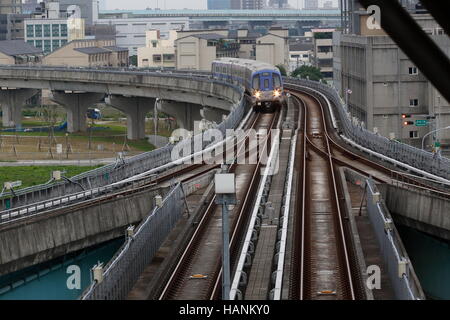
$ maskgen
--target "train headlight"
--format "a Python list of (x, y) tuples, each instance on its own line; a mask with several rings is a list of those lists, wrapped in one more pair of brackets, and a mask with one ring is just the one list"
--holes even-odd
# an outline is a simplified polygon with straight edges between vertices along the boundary
[(273, 92), (273, 96), (276, 97), (280, 97), (281, 95), (281, 90), (277, 89), (276, 88)]
[(254, 97), (258, 99), (261, 97), (261, 92), (259, 91), (255, 91), (254, 93)]

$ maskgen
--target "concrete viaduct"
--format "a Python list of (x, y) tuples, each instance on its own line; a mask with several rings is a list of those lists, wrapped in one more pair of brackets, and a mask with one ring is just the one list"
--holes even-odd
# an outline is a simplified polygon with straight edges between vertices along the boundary
[(185, 74), (131, 71), (125, 70), (111, 70), (80, 68), (48, 67), (42, 66), (37, 67), (19, 66), (0, 66), (0, 101), (3, 113), (3, 127), (21, 127), (21, 110), (26, 101), (40, 90), (44, 89), (51, 90), (53, 100), (63, 106), (67, 110), (68, 132), (86, 131), (86, 112), (88, 108), (103, 101), (126, 114), (128, 123), (128, 138), (133, 140), (145, 138), (145, 115), (154, 108), (156, 99), (160, 99), (157, 105), (159, 110), (176, 118), (179, 126), (192, 131), (194, 121), (204, 118), (211, 121), (220, 122), (223, 114), (227, 114), (240, 100), (242, 96), (242, 92), (240, 88), (199, 75)]

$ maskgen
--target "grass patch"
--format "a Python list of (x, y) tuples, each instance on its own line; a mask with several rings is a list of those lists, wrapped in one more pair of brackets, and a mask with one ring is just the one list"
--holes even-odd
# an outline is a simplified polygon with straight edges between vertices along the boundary
[(21, 180), (23, 185), (19, 188), (24, 188), (45, 183), (50, 180), (50, 176), (52, 172), (58, 170), (67, 172), (63, 176), (71, 177), (86, 171), (88, 171), (102, 166), (100, 165), (98, 166), (8, 166), (0, 167), (0, 185), (3, 187), (4, 182), (11, 181), (16, 181)]
[[(94, 128), (92, 131), (92, 141), (96, 143), (114, 143), (118, 146), (123, 146), (125, 138), (124, 137), (127, 133), (127, 126), (117, 122), (113, 122), (110, 124), (94, 124)], [(150, 151), (155, 149), (155, 147), (145, 139), (139, 140), (127, 140), (127, 143), (130, 148), (141, 151)], [(48, 131), (35, 131), (33, 132), (1, 132), (0, 135), (17, 136), (29, 136), (48, 137)], [(36, 118), (31, 118), (29, 119), (24, 119), (22, 123), (24, 128), (27, 127), (44, 127), (49, 125), (47, 123)], [(86, 132), (80, 132), (68, 135), (70, 140), (74, 139), (78, 141), (89, 141), (89, 130)], [(165, 125), (164, 121), (160, 120), (159, 127), (157, 134), (166, 137), (170, 137), (172, 130), (168, 130)], [(146, 134), (154, 134), (154, 130), (153, 121), (146, 121)], [(65, 131), (54, 131), (54, 135), (57, 137), (64, 137), (66, 133)], [(57, 122), (56, 126), (58, 126), (62, 123)]]

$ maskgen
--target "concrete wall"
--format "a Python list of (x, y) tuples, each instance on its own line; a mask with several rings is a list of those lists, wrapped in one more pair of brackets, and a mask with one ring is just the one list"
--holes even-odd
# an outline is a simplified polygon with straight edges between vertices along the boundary
[(41, 214), (32, 219), (27, 219), (27, 222), (0, 225), (0, 275), (8, 273), (36, 264), (109, 240), (119, 237), (124, 234), (126, 227), (132, 224), (136, 225), (147, 215), (154, 206), (154, 196), (158, 193), (155, 191), (144, 191), (137, 193), (115, 198), (101, 204), (73, 210), (62, 210), (57, 213)]
[(182, 39), (177, 39), (175, 43), (176, 43), (176, 65), (177, 69), (182, 70), (191, 70), (210, 71), (211, 67), (212, 61), (216, 59), (216, 46), (208, 46), (208, 41), (204, 39), (201, 39), (193, 36), (189, 36)]
[(43, 64), (53, 66), (89, 66), (89, 56), (78, 51), (74, 50), (74, 44), (69, 44), (53, 52), (43, 58)]
[(94, 54), (88, 54), (75, 50), (79, 48), (96, 47), (115, 46), (115, 40), (80, 40), (78, 41), (73, 41), (47, 55), (43, 59), (43, 65), (60, 66), (81, 66), (85, 67), (94, 66), (119, 66), (128, 65), (128, 53), (125, 51), (112, 51)]
[(289, 63), (289, 55), (288, 40), (285, 38), (270, 33), (266, 35), (257, 39), (256, 42), (256, 60), (266, 62), (275, 65), (281, 64), (288, 67)]
[(430, 234), (443, 239), (450, 240), (450, 201), (444, 198), (424, 192), (399, 188), (388, 185), (381, 185), (380, 187), (387, 206), (396, 219), (400, 222), (416, 229)]
[(6, 55), (5, 54), (0, 52), (0, 64), (14, 64), (15, 62), (14, 58), (10, 56)]
[(0, 76), (3, 80), (2, 86), (14, 88), (50, 89), (58, 91), (72, 91), (95, 92), (131, 96), (158, 98), (169, 100), (179, 101), (208, 106), (229, 111), (232, 104), (238, 103), (241, 98), (241, 94), (233, 88), (224, 84), (192, 79), (188, 77), (184, 78), (167, 75), (167, 76), (134, 72), (125, 73), (112, 71), (104, 72), (93, 72), (89, 70), (70, 70), (34, 69), (2, 68), (0, 72)]

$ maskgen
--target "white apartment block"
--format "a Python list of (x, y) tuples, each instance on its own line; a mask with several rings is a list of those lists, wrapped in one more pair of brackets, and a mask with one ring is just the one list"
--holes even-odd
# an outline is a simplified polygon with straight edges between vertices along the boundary
[(150, 30), (146, 32), (146, 43), (145, 47), (138, 48), (138, 67), (143, 68), (143, 67), (154, 68), (176, 68), (175, 53), (175, 48), (174, 43), (177, 37), (177, 31), (173, 30), (169, 31), (168, 39), (161, 39), (160, 30)]

